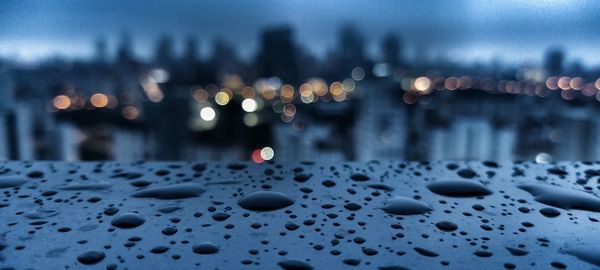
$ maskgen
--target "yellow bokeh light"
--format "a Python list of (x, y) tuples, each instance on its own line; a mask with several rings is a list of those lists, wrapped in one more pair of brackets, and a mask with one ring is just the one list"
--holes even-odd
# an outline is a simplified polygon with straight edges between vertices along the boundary
[(294, 89), (292, 85), (286, 84), (281, 87), (281, 92), (280, 97), (283, 102), (289, 102), (293, 101), (294, 95)]
[(69, 97), (65, 95), (57, 95), (53, 100), (53, 104), (55, 108), (63, 110), (69, 108), (70, 104), (71, 106), (71, 101)]
[(218, 92), (215, 96), (215, 102), (219, 105), (223, 106), (229, 103), (230, 99), (230, 97), (226, 92), (220, 91), (222, 92)]
[(334, 82), (330, 85), (330, 89), (329, 90), (332, 95), (336, 96), (341, 95), (344, 91), (342, 83), (338, 82)]
[(100, 108), (106, 107), (108, 104), (109, 100), (107, 96), (101, 93), (97, 93), (93, 95), (92, 96), (90, 99), (91, 104), (95, 107)]

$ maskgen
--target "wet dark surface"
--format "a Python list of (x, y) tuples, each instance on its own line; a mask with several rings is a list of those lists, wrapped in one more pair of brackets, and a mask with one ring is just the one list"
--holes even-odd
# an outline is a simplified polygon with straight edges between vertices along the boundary
[(269, 164), (173, 162), (124, 164), (118, 163), (91, 163), (7, 162), (0, 165), (0, 215), (0, 268), (31, 269), (386, 269), (600, 269), (600, 201), (598, 197), (600, 165), (580, 162), (543, 165), (528, 163), (457, 162), (407, 163), (383, 162), (328, 164), (319, 163)]

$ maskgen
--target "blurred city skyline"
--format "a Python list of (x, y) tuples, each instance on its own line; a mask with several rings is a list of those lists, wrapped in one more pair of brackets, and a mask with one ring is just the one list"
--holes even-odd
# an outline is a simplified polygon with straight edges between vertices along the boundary
[(150, 58), (154, 52), (156, 40), (167, 34), (173, 38), (178, 52), (183, 50), (185, 40), (191, 37), (199, 41), (199, 56), (210, 56), (213, 40), (225, 40), (238, 50), (242, 59), (249, 60), (255, 58), (260, 42), (259, 34), (265, 29), (287, 24), (295, 30), (296, 43), (306, 49), (309, 54), (322, 58), (335, 48), (339, 29), (348, 23), (354, 25), (366, 41), (366, 54), (371, 58), (379, 57), (379, 41), (391, 33), (401, 37), (408, 58), (434, 61), (440, 58), (463, 62), (498, 61), (511, 64), (541, 63), (547, 48), (560, 47), (567, 52), (567, 60), (593, 66), (600, 63), (600, 56), (596, 55), (598, 40), (598, 8), (592, 1), (572, 2), (560, 0), (537, 1), (432, 1), (386, 1), (352, 2), (330, 1), (270, 1), (248, 2), (212, 1), (129, 1), (124, 3), (115, 1), (80, 1), (67, 3), (50, 1), (3, 1), (0, 6), (0, 57), (27, 62), (33, 62), (55, 57), (68, 58), (92, 58), (95, 53), (94, 42), (99, 39), (106, 40), (109, 48), (115, 49), (124, 33), (131, 37), (133, 50), (142, 58)]

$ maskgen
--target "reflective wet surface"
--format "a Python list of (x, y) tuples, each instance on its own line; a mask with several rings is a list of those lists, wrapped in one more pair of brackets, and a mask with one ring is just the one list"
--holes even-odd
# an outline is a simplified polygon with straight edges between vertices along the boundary
[(600, 164), (574, 162), (543, 165), (530, 163), (456, 162), (430, 162), (382, 162), (332, 164), (314, 163), (271, 164), (174, 162), (122, 163), (5, 162), (0, 165), (0, 217), (0, 269), (191, 269), (472, 269), (582, 269), (600, 268), (600, 202), (598, 196)]

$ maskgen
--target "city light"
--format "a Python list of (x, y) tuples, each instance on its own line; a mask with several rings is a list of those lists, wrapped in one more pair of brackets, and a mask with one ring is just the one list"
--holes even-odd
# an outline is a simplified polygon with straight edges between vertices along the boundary
[(258, 106), (257, 102), (253, 99), (248, 98), (243, 100), (241, 105), (243, 110), (247, 112), (252, 112), (256, 111)]
[(69, 108), (71, 104), (71, 101), (69, 97), (65, 95), (57, 95), (53, 100), (53, 104), (55, 108), (62, 110)]
[(265, 147), (261, 149), (260, 154), (260, 155), (263, 160), (268, 160), (266, 161), (273, 159), (274, 155), (275, 154), (273, 149), (270, 147)]
[(229, 103), (230, 99), (229, 95), (225, 92), (221, 91), (222, 92), (218, 92), (215, 96), (215, 102), (219, 105), (223, 106)]
[(361, 81), (365, 76), (365, 72), (363, 68), (361, 67), (356, 67), (352, 70), (351, 75), (352, 79), (353, 79), (356, 81)]
[(546, 164), (552, 162), (552, 156), (546, 153), (542, 153), (544, 152), (537, 154), (535, 158), (535, 162), (541, 164)]
[(282, 114), (288, 117), (293, 117), (296, 113), (296, 107), (292, 104), (286, 104), (283, 108), (282, 112), (284, 113)]
[(386, 77), (391, 75), (391, 67), (389, 64), (385, 63), (378, 63), (374, 65), (373, 70), (373, 75), (375, 75), (377, 77)]
[(198, 88), (194, 90), (192, 94), (195, 100), (199, 102), (202, 102), (207, 100), (209, 96), (207, 91), (202, 88)]
[(170, 77), (169, 73), (166, 70), (162, 69), (155, 69), (150, 72), (150, 74), (151, 78), (157, 83), (167, 83)]
[(96, 93), (90, 98), (90, 102), (94, 107), (98, 108), (102, 108), (107, 106), (109, 101), (108, 97), (105, 95), (101, 93)]
[(281, 92), (280, 97), (282, 101), (288, 103), (293, 101), (294, 95), (294, 87), (288, 84), (281, 86)]
[(251, 157), (251, 159), (256, 163), (263, 163), (265, 160), (262, 158), (261, 153), (262, 149), (256, 149), (252, 152)]
[(249, 127), (253, 127), (257, 125), (259, 120), (258, 117), (259, 116), (255, 113), (246, 113), (244, 116), (243, 121), (245, 125)]
[(134, 106), (128, 105), (130, 106), (125, 106), (122, 110), (122, 114), (124, 118), (130, 120), (135, 120), (139, 118), (140, 112), (138, 108)]
[(205, 107), (201, 109), (200, 113), (200, 117), (205, 121), (211, 121), (215, 119), (216, 117), (216, 113), (214, 109), (210, 107)]
[(141, 76), (139, 80), (141, 85), (149, 100), (156, 103), (161, 102), (164, 97), (164, 95), (157, 82), (152, 76), (147, 75), (145, 76)]
[(353, 92), (355, 89), (356, 85), (356, 81), (352, 79), (345, 79), (342, 83), (344, 91), (349, 92)]
[(427, 93), (429, 90), (431, 90), (431, 81), (429, 78), (425, 77), (418, 77), (414, 82), (414, 88), (418, 91)]

